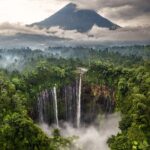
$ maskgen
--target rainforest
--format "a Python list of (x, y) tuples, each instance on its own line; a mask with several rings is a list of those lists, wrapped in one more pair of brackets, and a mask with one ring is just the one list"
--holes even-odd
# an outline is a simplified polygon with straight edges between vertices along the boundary
[(0, 150), (105, 150), (109, 149), (116, 150), (150, 150), (150, 60), (150, 45), (132, 45), (130, 46), (118, 46), (94, 48), (76, 47), (50, 47), (44, 50), (27, 48), (0, 49)]

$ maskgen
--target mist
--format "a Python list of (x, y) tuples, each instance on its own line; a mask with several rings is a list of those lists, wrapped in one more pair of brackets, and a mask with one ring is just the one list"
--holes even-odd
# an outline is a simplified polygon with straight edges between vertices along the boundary
[(51, 41), (61, 39), (59, 40), (64, 40), (71, 41), (69, 40), (78, 41), (80, 38), (80, 41), (96, 41), (100, 42), (107, 41), (139, 41), (150, 40), (150, 28), (149, 26), (145, 27), (140, 27), (142, 26), (136, 27), (130, 27), (120, 28), (116, 30), (110, 30), (106, 28), (103, 28), (97, 27), (95, 24), (92, 28), (92, 29), (85, 33), (81, 33), (76, 30), (65, 30), (59, 27), (59, 26), (48, 28), (40, 28), (36, 26), (32, 26), (32, 27), (19, 24), (14, 24), (4, 23), (0, 25), (0, 36), (6, 37), (9, 36), (11, 37), (12, 35), (15, 39), (16, 34), (18, 39), (18, 34), (20, 34), (25, 37), (25, 35), (31, 35), (32, 37), (32, 41), (39, 39), (37, 37), (36, 39), (32, 36), (35, 35), (41, 39), (42, 40), (50, 40), (51, 37)]
[(106, 28), (100, 28), (95, 25), (93, 26), (91, 30), (85, 33), (81, 33), (75, 30), (65, 30), (59, 27), (59, 26), (48, 28), (40, 28), (36, 26), (28, 26), (20, 24), (16, 24), (4, 23), (0, 25), (0, 48), (4, 48), (9, 49), (16, 48), (29, 47), (32, 49), (39, 49), (43, 50), (48, 48), (49, 46), (52, 47), (75, 47), (79, 46), (91, 48), (89, 47), (101, 47), (102, 45), (106, 46), (111, 45), (124, 45), (145, 44), (149, 44), (150, 40), (150, 28), (149, 26), (145, 27), (130, 27), (120, 28), (116, 30), (110, 30)]
[(22, 56), (14, 55), (6, 53), (1, 53), (0, 51), (0, 68), (7, 69), (11, 71), (14, 70), (22, 70), (25, 62), (25, 59), (24, 61)]
[[(99, 124), (100, 125), (96, 126), (93, 124), (93, 126), (87, 126), (89, 127), (83, 126), (78, 129), (73, 127), (70, 124), (66, 123), (63, 124), (63, 128), (60, 128), (60, 132), (62, 136), (67, 137), (77, 136), (77, 140), (76, 138), (74, 142), (71, 150), (80, 150), (78, 149), (87, 150), (109, 150), (107, 143), (108, 138), (112, 136), (113, 135), (115, 135), (120, 131), (118, 126), (120, 119), (120, 114), (116, 113), (115, 114), (111, 114), (106, 116), (102, 115), (101, 114), (98, 118)], [(50, 127), (46, 124), (39, 124), (40, 128), (49, 136), (53, 135), (52, 134), (52, 132), (55, 127), (53, 126)]]

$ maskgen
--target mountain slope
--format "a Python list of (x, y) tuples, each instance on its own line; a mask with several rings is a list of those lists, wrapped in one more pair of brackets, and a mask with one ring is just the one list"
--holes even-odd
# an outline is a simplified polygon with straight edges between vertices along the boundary
[(76, 30), (80, 32), (86, 32), (92, 28), (94, 26), (92, 25), (97, 25), (99, 27), (103, 27), (111, 29), (115, 29), (119, 27), (119, 26), (115, 24), (103, 17), (98, 14), (93, 10), (85, 9), (77, 9), (77, 8), (76, 4), (70, 3), (59, 11), (53, 15), (42, 21), (37, 23), (32, 24), (32, 25), (36, 25), (40, 27), (49, 28), (49, 27), (58, 26), (66, 30)]

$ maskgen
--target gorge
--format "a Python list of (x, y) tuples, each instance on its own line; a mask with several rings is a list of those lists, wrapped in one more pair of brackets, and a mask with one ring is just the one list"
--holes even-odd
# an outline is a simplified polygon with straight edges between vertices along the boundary
[[(82, 81), (82, 79), (88, 70), (84, 68), (78, 67), (76, 71), (76, 80), (70, 84), (64, 86), (60, 88), (56, 88), (56, 85), (50, 89), (46, 89), (39, 94), (37, 99), (38, 111), (38, 119), (41, 128), (46, 134), (50, 136), (53, 129), (58, 128), (63, 136), (77, 136), (79, 139), (75, 143), (76, 148), (70, 148), (74, 150), (81, 148), (84, 150), (90, 150), (91, 148), (94, 150), (98, 150), (99, 148), (103, 148), (108, 149), (106, 142), (109, 136), (115, 134), (119, 131), (118, 127), (118, 123), (120, 119), (119, 114), (113, 114), (115, 107), (115, 100), (114, 96), (115, 92), (110, 87), (106, 86), (91, 85), (87, 83)], [(105, 129), (105, 126), (111, 126), (110, 129)], [(102, 132), (107, 132), (109, 133), (103, 136)], [(91, 132), (94, 134), (91, 136)], [(95, 139), (96, 136), (99, 139)], [(86, 134), (83, 136), (84, 132)], [(91, 141), (89, 145), (89, 140)], [(109, 132), (106, 130), (110, 130)]]
[(72, 124), (75, 127), (79, 128), (80, 126), (80, 122), (84, 124), (88, 123), (92, 122), (91, 123), (95, 121), (99, 113), (105, 114), (105, 115), (113, 113), (115, 106), (114, 91), (108, 87), (107, 86), (89, 85), (85, 83), (84, 82), (82, 86), (82, 78), (84, 71), (83, 74), (79, 73), (78, 78), (72, 84), (68, 85), (62, 87), (57, 89), (55, 85), (52, 89), (47, 89), (43, 91), (39, 94), (37, 99), (38, 117), (39, 123), (56, 124), (57, 127), (59, 127), (59, 122), (68, 122)]
[[(86, 57), (72, 58), (60, 58), (52, 56), (47, 56), (47, 52), (24, 50), (15, 50), (15, 49), (6, 53), (21, 59), (16, 59), (14, 63), (8, 69), (1, 69), (0, 74), (0, 133), (0, 145), (3, 149), (8, 148), (18, 149), (51, 150), (92, 150), (107, 150), (111, 149), (120, 150), (130, 150), (135, 147), (140, 150), (148, 149), (149, 132), (145, 132), (149, 129), (149, 88), (149, 63), (145, 60), (149, 55), (147, 57), (129, 56), (124, 56), (117, 52), (111, 52), (106, 50), (102, 51), (90, 51)], [(21, 70), (14, 70), (15, 62), (18, 66), (20, 65)], [(6, 54), (1, 51), (1, 61), (5, 60), (3, 58)], [(143, 47), (143, 48), (147, 53), (149, 46)], [(24, 59), (24, 65), (19, 61)], [(135, 50), (134, 53), (139, 52)]]

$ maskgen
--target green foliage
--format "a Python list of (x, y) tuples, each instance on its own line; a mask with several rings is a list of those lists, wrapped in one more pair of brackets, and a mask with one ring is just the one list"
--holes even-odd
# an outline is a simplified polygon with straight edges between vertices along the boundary
[[(116, 110), (121, 112), (122, 119), (119, 124), (121, 131), (116, 136), (112, 136), (108, 141), (109, 147), (113, 150), (150, 150), (150, 80), (150, 65), (149, 61), (150, 55), (150, 46), (130, 46), (128, 47), (114, 47), (103, 50), (87, 50), (83, 48), (76, 49), (70, 48), (73, 50), (78, 51), (72, 54), (74, 59), (54, 58), (47, 50), (45, 54), (41, 50), (33, 51), (28, 48), (20, 50), (16, 49), (13, 50), (13, 54), (11, 50), (5, 51), (0, 49), (0, 53), (15, 55), (24, 59), (21, 63), (16, 60), (13, 64), (9, 66), (8, 70), (1, 69), (0, 72), (0, 150), (65, 150), (69, 149), (73, 142), (74, 138), (65, 138), (61, 136), (59, 131), (57, 128), (51, 137), (46, 136), (34, 122), (34, 112), (36, 104), (36, 98), (38, 93), (46, 89), (51, 88), (55, 85), (59, 88), (70, 83), (76, 79), (76, 67), (84, 66), (89, 69), (84, 78), (84, 82), (87, 82), (91, 84), (106, 85), (115, 91), (114, 98), (115, 98)], [(21, 72), (14, 70), (12, 70), (17, 67)], [(63, 103), (59, 111), (63, 111)], [(1, 55), (0, 60), (4, 58)]]
[[(88, 72), (87, 79), (90, 82), (100, 84), (104, 84), (108, 85), (114, 89), (115, 89), (116, 110), (121, 111), (122, 115), (122, 119), (119, 124), (120, 130), (121, 128), (121, 133), (116, 136), (111, 137), (108, 141), (110, 148), (114, 150), (146, 150), (150, 149), (150, 116), (150, 96), (149, 92), (150, 90), (150, 86), (149, 82), (150, 72), (148, 63), (146, 63), (146, 61), (144, 66), (138, 66), (135, 68), (134, 66), (126, 68), (122, 68), (115, 66), (117, 65), (112, 65), (105, 63), (101, 63), (94, 62), (91, 66)], [(136, 62), (134, 62), (135, 64), (136, 66)]]
[(9, 78), (5, 76), (4, 72), (0, 72), (0, 149), (3, 150), (54, 150), (63, 148), (66, 149), (71, 145), (72, 138), (64, 138), (60, 136), (58, 135), (60, 134), (54, 134), (54, 137), (47, 137), (41, 130), (38, 126), (34, 124), (34, 123), (28, 115), (29, 108), (28, 108), (31, 103), (27, 104), (32, 96), (26, 93), (28, 93), (28, 83), (25, 84), (25, 80), (22, 78), (14, 77), (10, 80)]
[(14, 113), (10, 115), (6, 115), (3, 120), (3, 123), (1, 124), (0, 133), (0, 146), (2, 150), (8, 149), (15, 150), (21, 150), (19, 149), (25, 150), (29, 149), (33, 150), (40, 149), (47, 150), (45, 149), (51, 146), (49, 146), (50, 141), (42, 132), (32, 121), (32, 120), (27, 117), (21, 115), (17, 113)]

